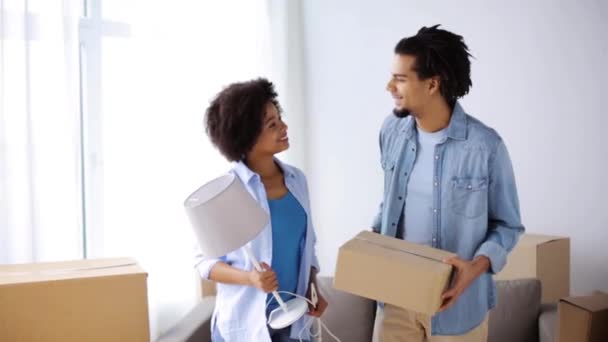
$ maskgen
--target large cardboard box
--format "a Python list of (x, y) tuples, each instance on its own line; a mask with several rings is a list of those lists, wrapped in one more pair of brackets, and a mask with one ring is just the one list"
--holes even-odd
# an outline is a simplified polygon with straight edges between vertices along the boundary
[(604, 342), (608, 341), (608, 295), (601, 293), (589, 296), (575, 297), (569, 297), (561, 299), (558, 306), (558, 325), (558, 342)]
[(216, 283), (213, 281), (207, 279), (201, 278), (197, 270), (196, 274), (197, 278), (196, 286), (195, 284), (197, 291), (197, 293), (200, 293), (200, 297), (203, 298), (216, 296), (217, 291), (216, 288)]
[(9, 265), (0, 265), (0, 341), (23, 342), (81, 342), (111, 341), (150, 342), (147, 297), (147, 274), (133, 259), (99, 259), (62, 262)]
[(570, 239), (565, 237), (531, 234), (524, 234), (509, 255), (506, 265), (502, 271), (495, 275), (495, 280), (503, 280), (529, 278), (537, 278), (541, 281), (542, 287), (542, 303), (556, 303), (561, 298), (569, 296), (570, 292)]
[(431, 315), (435, 314), (441, 305), (441, 296), (451, 280), (452, 266), (441, 262), (445, 259), (456, 255), (455, 254), (389, 237), (367, 231), (363, 231), (340, 247), (338, 257), (334, 280), (334, 288), (364, 297), (391, 304), (424, 314)]

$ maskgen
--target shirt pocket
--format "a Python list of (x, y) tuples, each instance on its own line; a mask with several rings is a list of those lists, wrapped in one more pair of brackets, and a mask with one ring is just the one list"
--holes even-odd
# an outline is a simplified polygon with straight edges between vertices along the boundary
[(450, 202), (451, 209), (455, 214), (472, 219), (477, 218), (487, 212), (487, 194), (488, 182), (486, 178), (475, 178), (466, 177), (462, 178), (453, 178), (452, 181), (451, 198)]

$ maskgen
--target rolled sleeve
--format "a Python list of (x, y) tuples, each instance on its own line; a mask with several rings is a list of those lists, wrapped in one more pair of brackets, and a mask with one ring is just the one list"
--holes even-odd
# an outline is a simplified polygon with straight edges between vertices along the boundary
[(209, 274), (214, 265), (223, 260), (219, 259), (211, 259), (203, 258), (197, 265), (196, 263), (196, 267), (198, 271), (200, 276), (205, 279), (209, 279)]
[(507, 251), (499, 244), (492, 241), (485, 241), (479, 248), (475, 254), (475, 257), (482, 256), (486, 256), (490, 261), (490, 272), (494, 274), (499, 272), (505, 266), (507, 258)]
[(208, 258), (203, 256), (198, 245), (194, 246), (195, 255), (194, 259), (195, 259), (194, 265), (198, 272), (200, 276), (204, 279), (209, 279), (209, 274), (211, 270), (215, 264), (221, 261), (226, 262), (227, 258), (225, 256), (218, 258)]

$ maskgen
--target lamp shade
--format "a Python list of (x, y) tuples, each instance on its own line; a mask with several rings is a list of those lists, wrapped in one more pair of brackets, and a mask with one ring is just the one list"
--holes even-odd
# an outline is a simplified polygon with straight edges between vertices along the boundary
[(184, 205), (185, 209), (196, 235), (202, 254), (206, 257), (214, 258), (222, 256), (236, 250), (255, 238), (269, 222), (269, 216), (252, 197), (238, 177), (233, 174), (227, 174), (211, 181), (202, 186), (185, 199)]

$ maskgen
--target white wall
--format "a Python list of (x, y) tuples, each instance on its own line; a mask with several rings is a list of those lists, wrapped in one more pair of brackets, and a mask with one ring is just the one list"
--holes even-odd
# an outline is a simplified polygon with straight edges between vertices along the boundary
[(574, 293), (584, 293), (596, 288), (608, 288), (608, 206), (604, 198), (608, 191), (608, 142), (603, 134), (607, 127), (605, 100), (608, 95), (608, 24), (601, 19), (608, 14), (608, 4), (603, 1), (507, 1), (461, 1), (456, 3), (440, 1), (336, 1), (308, 0), (303, 2), (308, 121), (308, 171), (323, 274), (333, 274), (338, 247), (360, 230), (368, 228), (381, 196), (381, 177), (377, 136), (382, 119), (391, 112), (392, 102), (384, 88), (389, 76), (393, 47), (400, 38), (414, 34), (421, 27), (440, 23), (447, 29), (463, 35), (475, 58), (472, 65), (473, 90), (462, 102), (467, 111), (498, 130), (505, 140), (510, 151), (518, 184), (523, 220), (529, 232), (571, 236), (572, 240), (572, 284)]

